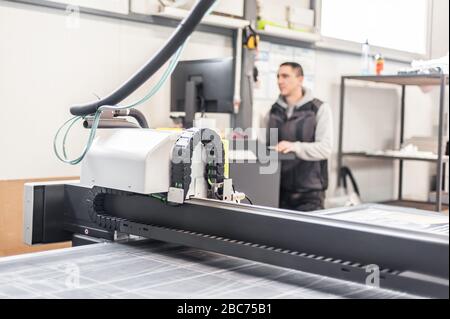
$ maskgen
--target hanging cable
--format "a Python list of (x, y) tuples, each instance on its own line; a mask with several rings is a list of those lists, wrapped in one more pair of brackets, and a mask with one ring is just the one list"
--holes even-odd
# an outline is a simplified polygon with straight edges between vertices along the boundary
[[(110, 100), (124, 94), (125, 91), (130, 91), (137, 86), (137, 78), (142, 78), (145, 70), (150, 68), (152, 72), (147, 72), (150, 74), (156, 73), (155, 67), (157, 58), (162, 59), (162, 53), (165, 51), (169, 52), (169, 47), (179, 40), (185, 37), (185, 39), (175, 53), (171, 59), (168, 67), (161, 78), (148, 94), (138, 101), (125, 106), (111, 105), (104, 105), (99, 107), (95, 110), (93, 123), (89, 135), (87, 143), (80, 156), (72, 160), (68, 159), (66, 148), (66, 141), (71, 130), (78, 121), (86, 119), (87, 109), (94, 107), (100, 103), (109, 99), (107, 98), (96, 103), (78, 107), (73, 107), (70, 111), (74, 114), (78, 113), (84, 115), (77, 115), (63, 124), (58, 130), (53, 141), (53, 146), (54, 152), (58, 159), (64, 163), (72, 165), (78, 165), (84, 158), (91, 147), (95, 138), (97, 129), (100, 121), (102, 112), (106, 110), (121, 110), (134, 108), (146, 102), (154, 96), (161, 88), (172, 74), (178, 63), (184, 49), (185, 45), (190, 39), (190, 34), (194, 31), (195, 27), (202, 20), (194, 22), (196, 13), (203, 17), (203, 14), (199, 14), (202, 10), (202, 6), (209, 7), (205, 15), (209, 15), (217, 4), (217, 2), (211, 0), (213, 4), (209, 4), (204, 0), (200, 0), (194, 8), (189, 17), (183, 21), (164, 49), (159, 52), (155, 57), (128, 82), (109, 97)], [(59, 136), (66, 127), (62, 144), (62, 157), (58, 149), (57, 144)], [(183, 28), (189, 29), (185, 34)]]
[[(158, 92), (172, 74), (178, 63), (184, 49), (185, 45), (183, 44), (172, 59), (168, 67), (159, 81), (150, 91), (150, 92), (141, 99), (128, 105), (122, 106), (102, 106), (96, 111), (86, 146), (79, 157), (69, 160), (67, 156), (66, 145), (67, 138), (71, 130), (76, 123), (82, 119), (84, 120), (87, 116), (75, 116), (63, 124), (58, 130), (55, 136), (53, 143), (54, 152), (58, 159), (64, 163), (72, 165), (78, 165), (84, 158), (91, 147), (96, 135), (96, 132), (100, 121), (101, 115), (104, 110), (121, 110), (134, 108), (146, 102)], [(66, 132), (65, 130), (62, 146), (63, 157), (58, 150), (57, 143), (60, 134), (61, 134), (65, 127), (67, 127)]]

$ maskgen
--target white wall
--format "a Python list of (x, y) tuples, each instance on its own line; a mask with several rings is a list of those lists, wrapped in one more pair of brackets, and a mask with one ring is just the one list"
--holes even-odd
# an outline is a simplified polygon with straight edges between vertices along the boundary
[[(58, 11), (0, 2), (0, 114), (1, 119), (0, 150), (0, 179), (11, 179), (79, 175), (79, 167), (70, 167), (58, 162), (52, 152), (52, 138), (59, 125), (68, 118), (69, 105), (94, 99), (93, 93), (103, 96), (119, 85), (147, 60), (164, 42), (173, 30), (167, 28), (82, 15), (81, 29), (66, 29), (66, 15)], [(378, 86), (374, 89), (352, 83), (348, 90), (347, 108), (344, 150), (372, 150), (394, 147), (399, 138), (399, 111), (400, 97), (399, 90), (389, 86)], [(340, 76), (344, 74), (357, 74), (360, 70), (360, 59), (356, 56), (318, 50), (316, 60), (316, 96), (331, 104), (335, 120), (335, 154), (337, 150), (337, 143)], [(371, 201), (390, 199), (396, 195), (397, 167), (392, 162), (352, 160), (351, 164), (363, 192), (364, 199)], [(408, 92), (406, 137), (417, 135), (431, 136), (435, 130), (436, 117), (435, 106), (435, 94), (424, 95), (418, 88), (409, 88)], [(232, 55), (232, 41), (225, 37), (196, 32), (185, 52), (183, 59), (223, 57)], [(427, 198), (430, 169), (428, 164), (415, 163), (406, 165), (405, 180), (405, 193), (407, 197), (423, 199)], [(437, 57), (448, 51), (448, 0), (435, 0), (434, 12), (433, 55)], [(143, 108), (149, 117), (153, 127), (168, 125), (170, 88), (167, 84), (160, 93)], [(74, 132), (73, 155), (80, 151), (85, 142), (86, 132), (79, 130)], [(406, 65), (387, 61), (387, 73), (394, 72)], [(331, 193), (336, 179), (336, 154), (330, 164), (332, 170)], [(143, 95), (154, 80), (134, 95), (133, 100)]]
[[(431, 48), (431, 58), (440, 58), (449, 52), (449, 0), (434, 0), (433, 17), (433, 28)], [(446, 97), (446, 105), (445, 128), (445, 136), (448, 141), (449, 135), (449, 110), (448, 106), (449, 96), (448, 88), (447, 86)], [(435, 89), (433, 96), (436, 106), (440, 97), (439, 90)], [(433, 113), (433, 119), (434, 123), (438, 123), (438, 114), (437, 109)], [(447, 167), (446, 174), (447, 185), (446, 190), (448, 193), (449, 170)], [(438, 128), (436, 124), (434, 127), (434, 135), (438, 137)], [(431, 173), (435, 174), (435, 166), (431, 166)]]
[[(34, 7), (6, 2), (0, 2), (0, 116), (1, 120), (0, 139), (0, 179), (15, 179), (79, 175), (79, 167), (73, 167), (60, 163), (53, 154), (52, 145), (53, 137), (59, 126), (69, 118), (69, 108), (72, 104), (90, 101), (96, 98), (94, 94), (105, 96), (127, 79), (153, 54), (160, 48), (173, 31), (169, 28), (82, 15), (79, 29), (67, 29), (65, 12), (50, 9)], [(192, 38), (181, 59), (200, 59), (233, 56), (231, 38), (197, 32)], [(170, 85), (166, 85), (155, 97), (142, 108), (148, 116), (153, 127), (163, 127), (170, 124), (169, 115)], [(86, 139), (86, 132), (80, 129), (74, 131), (74, 136), (70, 144), (73, 156), (79, 154)], [(157, 75), (128, 100), (134, 101), (145, 94), (158, 77)]]
[[(399, 123), (400, 91), (387, 86), (376, 85), (377, 90), (354, 86), (350, 90), (347, 95), (344, 137), (344, 150), (355, 150), (364, 149), (373, 150), (396, 147), (399, 140)], [(352, 160), (346, 161), (353, 169), (362, 191), (364, 200), (371, 201), (384, 200), (397, 197), (398, 182), (398, 165), (388, 161), (384, 162), (377, 160), (370, 161)], [(330, 102), (337, 124), (339, 99), (339, 74), (357, 74), (360, 66), (358, 57), (354, 57), (335, 54), (331, 55), (325, 52), (318, 52), (317, 60), (316, 81), (317, 95)], [(405, 138), (416, 136), (437, 136), (439, 92), (437, 88), (432, 93), (424, 94), (419, 87), (407, 88), (405, 131)], [(431, 175), (435, 175), (436, 165), (418, 162), (405, 162), (404, 171), (404, 198), (427, 201), (430, 188)], [(449, 50), (449, 0), (433, 0), (433, 12), (431, 46), (431, 58), (438, 58), (444, 56)], [(391, 62), (387, 62), (386, 74), (393, 73), (406, 65)], [(336, 155), (332, 161), (332, 188), (335, 184)], [(448, 92), (447, 90), (446, 108), (448, 113)]]
[(433, 0), (433, 16), (432, 35), (431, 52), (432, 58), (438, 58), (445, 55), (449, 50), (449, 0)]
[[(433, 15), (432, 37), (431, 50), (431, 59), (439, 58), (449, 53), (449, 0), (434, 0)], [(436, 100), (436, 104), (439, 100), (439, 91), (437, 88), (434, 93), (434, 99)], [(437, 111), (433, 113), (435, 122), (436, 124), (438, 120), (438, 113)], [(447, 132), (446, 131), (447, 138), (449, 133), (448, 128), (448, 116), (447, 116), (446, 122)], [(434, 127), (435, 133), (437, 135), (437, 126)], [(448, 102), (448, 89), (447, 91), (447, 104)], [(447, 105), (447, 113), (448, 115), (448, 103)]]
[[(344, 151), (373, 151), (398, 148), (400, 139), (400, 88), (393, 86), (349, 82), (347, 87), (344, 138)], [(316, 96), (326, 101), (331, 105), (335, 122), (335, 143), (334, 152), (330, 165), (331, 173), (330, 194), (333, 193), (336, 182), (339, 107), (340, 97), (340, 75), (354, 75), (360, 73), (361, 62), (359, 56), (326, 51), (316, 51), (315, 85)], [(349, 165), (353, 170), (362, 192), (363, 200), (368, 201), (382, 201), (396, 198), (398, 190), (398, 164), (390, 161), (351, 159), (347, 158), (343, 163)], [(437, 121), (438, 95), (436, 91), (425, 95), (419, 87), (407, 88), (405, 132), (405, 138), (410, 138), (414, 136), (437, 136)], [(435, 173), (436, 167), (427, 163), (413, 162), (406, 162), (404, 174), (404, 198), (420, 200), (427, 200), (430, 189), (431, 176)], [(433, 24), (432, 51), (433, 57), (440, 57), (448, 52), (448, 0), (435, 0)], [(407, 63), (396, 63), (387, 60), (385, 74), (394, 74), (401, 68), (408, 67)], [(257, 110), (269, 109), (270, 105), (261, 105), (258, 101)]]

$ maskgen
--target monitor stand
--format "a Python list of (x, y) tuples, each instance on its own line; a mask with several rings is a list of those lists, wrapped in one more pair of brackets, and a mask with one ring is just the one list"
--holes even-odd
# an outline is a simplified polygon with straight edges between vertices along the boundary
[[(199, 97), (203, 94), (202, 90), (203, 80), (201, 76), (192, 77), (186, 84), (185, 95), (185, 112), (184, 127), (187, 129), (192, 128), (194, 124), (195, 116), (196, 112), (198, 112), (200, 107), (199, 102)], [(203, 113), (206, 110), (202, 110)]]
[(186, 84), (185, 106), (185, 110), (184, 127), (188, 129), (193, 127), (195, 116), (197, 109), (198, 101), (197, 103), (198, 89), (198, 83), (195, 81), (187, 81)]

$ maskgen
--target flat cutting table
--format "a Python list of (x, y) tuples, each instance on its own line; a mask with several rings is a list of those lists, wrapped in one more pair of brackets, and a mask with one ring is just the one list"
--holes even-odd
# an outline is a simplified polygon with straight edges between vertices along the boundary
[(101, 299), (105, 298), (132, 299), (150, 298), (155, 299), (293, 299), (317, 298), (321, 299), (334, 298), (414, 298), (415, 296), (373, 288), (362, 285), (231, 257), (151, 240), (143, 240), (126, 243), (105, 243), (47, 252), (0, 259), (0, 298), (40, 298)]

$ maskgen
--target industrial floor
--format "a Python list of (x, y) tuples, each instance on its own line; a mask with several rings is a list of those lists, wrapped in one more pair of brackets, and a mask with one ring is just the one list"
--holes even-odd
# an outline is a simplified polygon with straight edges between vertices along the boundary
[(317, 298), (321, 299), (334, 298), (414, 298), (414, 296), (393, 292), (295, 271), (165, 243), (145, 240), (124, 244), (100, 244), (13, 257), (0, 258), (0, 298), (39, 298), (102, 299), (106, 298), (129, 299), (155, 298), (160, 299), (301, 299)]

